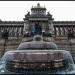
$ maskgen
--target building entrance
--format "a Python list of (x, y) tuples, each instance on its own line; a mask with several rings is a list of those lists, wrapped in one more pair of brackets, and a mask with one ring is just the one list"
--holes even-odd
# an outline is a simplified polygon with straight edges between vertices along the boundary
[(38, 21), (37, 23), (35, 23), (34, 27), (32, 29), (33, 34), (35, 35), (39, 34), (40, 36), (42, 33), (42, 28), (40, 24), (39, 23)]

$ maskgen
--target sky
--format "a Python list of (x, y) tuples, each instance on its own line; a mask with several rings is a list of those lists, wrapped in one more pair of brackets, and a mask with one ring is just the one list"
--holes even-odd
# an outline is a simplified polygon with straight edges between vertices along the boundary
[(55, 21), (75, 21), (75, 1), (0, 1), (0, 19), (3, 21), (23, 21), (23, 17), (24, 18), (26, 13), (27, 13), (28, 10), (29, 12), (32, 6), (36, 6), (38, 2), (39, 3), (40, 3), (41, 6), (45, 6), (47, 10), (48, 13), (49, 11), (51, 15), (52, 14)]

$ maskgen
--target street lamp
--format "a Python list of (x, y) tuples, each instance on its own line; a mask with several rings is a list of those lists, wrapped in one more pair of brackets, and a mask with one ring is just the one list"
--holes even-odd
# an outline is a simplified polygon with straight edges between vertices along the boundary
[(74, 34), (72, 30), (68, 30), (68, 37), (69, 45), (72, 52), (72, 39), (75, 38)]
[(4, 30), (2, 34), (2, 38), (4, 39), (4, 49), (2, 55), (4, 55), (5, 51), (6, 42), (7, 42), (9, 34), (7, 30)]

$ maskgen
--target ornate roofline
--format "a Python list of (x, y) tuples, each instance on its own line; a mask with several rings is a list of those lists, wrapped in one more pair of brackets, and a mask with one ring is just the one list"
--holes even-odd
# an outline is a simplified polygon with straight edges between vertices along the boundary
[(53, 23), (75, 23), (75, 21), (53, 21)]
[(24, 21), (0, 21), (0, 23), (24, 23)]
[(38, 2), (37, 6), (32, 6), (31, 10), (39, 9), (46, 10), (46, 8), (41, 6), (40, 5)]
[[(24, 23), (24, 21), (0, 21), (0, 23)], [(53, 21), (53, 23), (75, 23), (75, 21)]]

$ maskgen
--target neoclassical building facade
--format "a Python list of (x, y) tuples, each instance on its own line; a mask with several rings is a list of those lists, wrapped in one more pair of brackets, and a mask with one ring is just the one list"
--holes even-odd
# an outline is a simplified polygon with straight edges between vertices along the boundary
[[(47, 12), (45, 7), (40, 6), (39, 2), (36, 6), (32, 6), (31, 11), (32, 12), (28, 12), (23, 19), (23, 21), (1, 21), (0, 19), (0, 39), (2, 39), (2, 31), (3, 33), (6, 29), (7, 30), (9, 34), (8, 39), (7, 46), (11, 46), (9, 47), (5, 47), (8, 49), (16, 49), (20, 42), (21, 42), (23, 38), (27, 38), (32, 37), (36, 34), (38, 34), (40, 33), (45, 35), (43, 36), (49, 38), (51, 37), (53, 38), (55, 43), (58, 45), (59, 49), (64, 49), (69, 50), (71, 51), (73, 56), (75, 56), (74, 54), (75, 50), (74, 52), (75, 46), (74, 38), (75, 34), (74, 36), (75, 30), (75, 21), (54, 21), (54, 19), (51, 14), (52, 13)], [(13, 40), (12, 42), (11, 43), (11, 39)], [(37, 31), (35, 31), (35, 27), (36, 29)], [(38, 30), (39, 28), (41, 30)], [(14, 41), (13, 45), (12, 43)], [(36, 32), (38, 31), (38, 33)], [(69, 38), (70, 36), (70, 40)], [(19, 40), (19, 43), (18, 42)]]
[(23, 21), (1, 21), (0, 19), (0, 36), (1, 38), (1, 33), (7, 29), (7, 30), (9, 33), (9, 37), (12, 37), (10, 38), (15, 37), (21, 37), (25, 34), (27, 33), (31, 33), (33, 28), (34, 28), (36, 24), (39, 24), (42, 28), (42, 32), (52, 33), (55, 37), (65, 37), (69, 36), (67, 35), (69, 31), (73, 32), (74, 34), (75, 30), (75, 21), (54, 21), (54, 17), (53, 19), (52, 16), (49, 12), (46, 12), (46, 8), (41, 6), (40, 5), (38, 2), (37, 6), (32, 7), (31, 10), (31, 14), (29, 11), (25, 16), (25, 18), (23, 18)]

